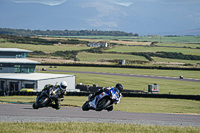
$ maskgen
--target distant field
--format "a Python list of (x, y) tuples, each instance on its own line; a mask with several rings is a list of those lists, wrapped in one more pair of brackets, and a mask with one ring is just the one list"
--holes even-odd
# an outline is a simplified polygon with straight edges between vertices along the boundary
[(172, 64), (176, 65), (177, 62), (177, 65), (180, 65), (180, 63), (192, 64), (196, 65), (194, 64), (200, 63), (200, 60), (183, 60), (175, 59), (163, 58), (165, 59), (157, 57), (151, 57), (153, 58), (155, 62), (160, 62), (155, 64), (159, 64), (157, 65), (162, 64)]
[(184, 36), (170, 37), (158, 36), (156, 37), (139, 37), (139, 41), (151, 41), (151, 42), (155, 41), (165, 43), (200, 43), (200, 36)]
[(183, 48), (179, 48), (163, 47), (155, 47), (139, 46), (133, 46), (129, 47), (125, 46), (117, 46), (111, 49), (107, 50), (104, 51), (112, 52), (110, 51), (121, 52), (155, 52), (159, 51), (170, 52), (174, 52), (186, 54), (192, 55), (196, 55), (200, 56), (200, 49), (195, 49)]
[[(101, 41), (115, 44), (120, 44), (110, 49), (103, 51), (106, 52), (125, 52), (123, 53), (132, 52), (158, 52), (158, 51), (182, 53), (188, 55), (196, 55), (200, 56), (200, 49), (196, 49), (200, 47), (200, 36), (191, 36), (169, 37), (137, 37), (121, 36), (117, 37), (111, 36), (70, 36), (66, 37), (41, 37), (44, 39), (61, 39), (66, 40), (70, 38), (75, 38), (86, 41), (91, 42), (97, 42)], [(126, 60), (137, 61), (139, 62), (132, 62), (132, 64), (126, 64), (129, 65), (137, 65), (154, 66), (163, 65), (161, 66), (180, 67), (195, 67), (200, 68), (199, 61), (187, 60), (182, 60), (165, 58), (151, 57), (155, 60), (149, 63), (141, 64), (141, 62), (148, 60), (142, 56), (127, 55), (103, 53), (104, 54), (94, 53), (79, 52), (78, 55), (66, 55), (66, 57), (57, 55), (38, 55), (28, 56), (34, 58), (39, 61), (42, 60), (42, 62), (52, 62), (57, 63), (62, 62), (66, 63), (75, 61), (73, 60), (75, 59), (70, 57), (75, 57), (81, 62), (75, 62), (78, 63), (108, 64), (112, 63), (105, 60), (122, 60), (120, 59)], [(33, 51), (42, 51), (46, 53), (53, 53), (57, 51), (86, 50), (94, 48), (92, 47), (88, 47), (83, 44), (72, 45), (68, 44), (64, 44), (58, 45), (59, 44), (49, 45), (37, 45), (27, 44), (11, 43), (5, 42), (7, 43), (0, 43), (0, 48), (16, 48), (25, 49)], [(156, 40), (156, 39), (160, 40), (166, 43), (156, 43), (154, 44), (161, 47), (151, 47), (151, 42)], [(5, 39), (1, 39), (0, 42), (5, 41)], [(190, 43), (196, 43), (194, 44), (188, 44)], [(118, 62), (114, 63), (118, 65)], [(171, 43), (174, 41), (175, 43)], [(156, 41), (159, 42), (161, 41)]]
[[(159, 43), (155, 45), (159, 46), (163, 46), (174, 47), (182, 47), (195, 48), (200, 47), (200, 44), (191, 44), (177, 43)], [(200, 43), (200, 42), (199, 41), (199, 43)]]
[(200, 36), (184, 36), (170, 37), (158, 36), (150, 37), (146, 36), (142, 37), (126, 36), (118, 36), (120, 37), (114, 36), (69, 36), (67, 37), (76, 38), (92, 39), (96, 39), (111, 40), (125, 40), (132, 41), (147, 42), (147, 41), (150, 42), (154, 42), (171, 43), (200, 43)]
[(141, 56), (130, 55), (114, 54), (106, 54), (102, 53), (104, 54), (92, 53), (79, 53), (77, 57), (82, 61), (94, 61), (105, 60), (109, 59), (110, 60), (116, 59), (117, 60), (121, 59), (130, 60), (137, 60), (144, 61), (148, 61), (147, 59)]
[(8, 43), (0, 43), (0, 47), (3, 48), (17, 48), (29, 50), (34, 51), (41, 51), (49, 53), (49, 52), (64, 51), (69, 50), (67, 51), (78, 50), (83, 50), (90, 49), (90, 47), (88, 47), (85, 45), (60, 45), (62, 46), (54, 45), (56, 46), (52, 45), (40, 45), (24, 44)]
[(92, 42), (101, 42), (101, 41), (109, 43), (119, 44), (120, 46), (120, 44), (127, 45), (138, 45), (142, 46), (147, 45), (148, 46), (152, 43), (150, 42), (139, 42), (132, 40), (134, 41), (128, 40), (107, 40), (93, 39), (79, 39), (82, 40)]

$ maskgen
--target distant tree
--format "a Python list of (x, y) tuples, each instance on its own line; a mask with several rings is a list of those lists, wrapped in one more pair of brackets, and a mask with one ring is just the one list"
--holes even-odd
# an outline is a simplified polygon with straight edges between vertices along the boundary
[(93, 36), (91, 35), (97, 36), (95, 35), (104, 36), (139, 36), (139, 34), (135, 33), (136, 34), (130, 33), (129, 33), (121, 31), (106, 31), (90, 30), (82, 30), (78, 31), (74, 30), (62, 30), (64, 31), (58, 30), (51, 30), (47, 29), (46, 31), (38, 30), (34, 30), (26, 29), (28, 30), (22, 29), (14, 29), (4, 28), (0, 28), (0, 34), (10, 35), (25, 36), (33, 36), (37, 35), (48, 36)]

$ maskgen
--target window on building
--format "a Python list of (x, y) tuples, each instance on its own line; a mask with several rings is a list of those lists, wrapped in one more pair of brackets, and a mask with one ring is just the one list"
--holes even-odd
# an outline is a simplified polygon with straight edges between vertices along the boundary
[(26, 58), (27, 57), (27, 53), (17, 53), (16, 56), (16, 58)]
[(14, 65), (15, 71), (15, 73), (20, 73), (21, 72), (20, 69), (20, 65)]
[(34, 73), (35, 67), (35, 65), (21, 65), (21, 73)]
[(25, 88), (30, 88), (34, 89), (34, 83), (32, 84), (25, 84)]

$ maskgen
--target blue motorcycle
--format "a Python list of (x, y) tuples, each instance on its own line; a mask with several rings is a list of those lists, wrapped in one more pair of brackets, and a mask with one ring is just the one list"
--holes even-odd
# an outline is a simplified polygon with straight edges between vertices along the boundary
[(82, 109), (83, 111), (87, 111), (91, 109), (93, 110), (100, 111), (104, 110), (111, 111), (112, 111), (113, 107), (113, 104), (115, 104), (120, 100), (119, 91), (120, 90), (114, 90), (116, 89), (112, 88), (110, 90), (102, 92), (101, 94), (97, 95), (94, 99), (90, 99), (90, 95), (89, 94), (88, 100), (89, 101), (87, 101), (83, 104)]

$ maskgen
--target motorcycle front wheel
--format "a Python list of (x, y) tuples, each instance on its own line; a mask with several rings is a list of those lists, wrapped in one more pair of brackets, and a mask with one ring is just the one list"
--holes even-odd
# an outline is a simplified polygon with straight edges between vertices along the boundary
[(102, 110), (107, 108), (111, 103), (111, 100), (108, 98), (104, 98), (102, 99), (97, 103), (96, 107), (96, 111), (102, 111)]
[(37, 102), (38, 102), (36, 106), (35, 102), (33, 105), (33, 108), (36, 109), (43, 107), (45, 107), (49, 102), (49, 98), (48, 97), (43, 95), (41, 98), (39, 98)]
[(89, 102), (87, 100), (87, 103), (86, 101), (82, 107), (83, 112), (84, 111), (88, 111), (89, 109)]

